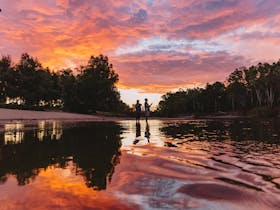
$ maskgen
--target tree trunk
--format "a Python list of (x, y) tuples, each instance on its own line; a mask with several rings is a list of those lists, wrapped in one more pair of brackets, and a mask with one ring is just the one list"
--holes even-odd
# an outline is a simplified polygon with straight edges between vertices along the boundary
[(195, 104), (195, 100), (193, 100), (193, 110), (194, 112), (196, 107)]
[(250, 96), (251, 100), (250, 98), (251, 106), (252, 108), (254, 105), (253, 92), (251, 89), (250, 94), (251, 92)]
[(217, 112), (217, 102), (215, 98), (214, 103), (214, 112)]
[(256, 94), (259, 106), (263, 105), (262, 104), (262, 101), (261, 94), (260, 90), (256, 89)]
[(231, 101), (232, 103), (232, 111), (235, 111), (235, 105), (234, 98), (233, 96)]
[(270, 86), (270, 88), (267, 88), (266, 91), (267, 101), (267, 105), (271, 107), (273, 106), (274, 99), (274, 95), (273, 90)]

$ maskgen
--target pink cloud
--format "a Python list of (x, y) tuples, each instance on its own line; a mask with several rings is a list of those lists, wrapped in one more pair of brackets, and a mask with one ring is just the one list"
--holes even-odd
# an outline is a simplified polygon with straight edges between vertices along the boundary
[[(227, 1), (219, 0), (180, 1), (172, 0), (123, 1), (71, 0), (63, 0), (37, 1), (33, 0), (17, 1), (2, 0), (0, 6), (3, 10), (0, 14), (0, 54), (10, 54), (14, 59), (18, 59), (21, 53), (28, 52), (39, 59), (43, 64), (55, 69), (78, 66), (85, 63), (91, 54), (96, 55), (101, 53), (109, 55), (120, 77), (120, 86), (127, 88), (139, 88), (145, 91), (156, 92), (164, 92), (170, 89), (202, 84), (217, 80), (224, 80), (228, 73), (237, 67), (245, 65), (250, 61), (264, 61), (276, 58), (280, 51), (277, 46), (280, 38), (279, 29), (280, 18), (279, 14), (280, 6), (277, 0), (265, 1), (248, 0), (244, 1), (231, 0)], [(146, 47), (141, 46), (141, 40), (150, 40)], [(118, 49), (124, 49), (120, 54)], [(265, 53), (259, 49), (266, 49)], [(157, 44), (157, 39), (161, 40)]]
[[(209, 82), (213, 82), (217, 80), (221, 81), (225, 81), (227, 75), (236, 68), (247, 62), (245, 58), (241, 56), (232, 56), (225, 52), (214, 52), (212, 53), (207, 53), (194, 55), (190, 54), (179, 54), (173, 53), (173, 55), (166, 55), (169, 53), (159, 53), (156, 55), (150, 55), (150, 59), (139, 60), (139, 59), (134, 60), (133, 58), (129, 61), (125, 60), (123, 61), (119, 58), (120, 61), (116, 61), (115, 65), (121, 76), (121, 85), (135, 88), (153, 92), (162, 93), (179, 87), (186, 88), (192, 86), (200, 86)], [(146, 56), (150, 52), (145, 52)], [(122, 56), (126, 58), (126, 55)]]

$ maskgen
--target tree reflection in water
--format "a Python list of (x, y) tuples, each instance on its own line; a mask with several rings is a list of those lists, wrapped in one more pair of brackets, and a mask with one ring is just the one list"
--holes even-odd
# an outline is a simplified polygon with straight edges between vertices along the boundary
[(172, 138), (176, 140), (181, 140), (179, 139), (190, 141), (194, 140), (211, 141), (233, 140), (234, 141), (249, 141), (249, 140), (262, 142), (273, 143), (279, 144), (280, 136), (280, 132), (279, 128), (280, 124), (280, 121), (276, 119), (274, 120), (242, 120), (217, 120), (213, 121), (209, 120), (194, 121), (182, 122), (173, 122), (165, 124), (160, 130), (166, 137)]
[[(19, 185), (23, 185), (27, 184), (31, 181), (39, 174), (42, 169), (46, 169), (49, 166), (53, 166), (63, 168), (67, 167), (71, 160), (76, 167), (74, 171), (77, 175), (83, 175), (87, 186), (97, 190), (101, 190), (106, 189), (107, 182), (111, 182), (110, 181), (114, 172), (114, 167), (119, 163), (121, 142), (120, 136), (121, 132), (120, 125), (112, 123), (95, 123), (79, 124), (79, 126), (72, 126), (62, 130), (62, 126), (56, 122), (52, 122), (52, 126), (44, 127), (41, 122), (36, 130), (22, 130), (23, 126), (15, 125), (9, 125), (5, 132), (0, 135), (0, 182), (3, 183), (7, 181), (9, 175), (15, 175)], [(18, 137), (20, 132), (20, 138)]]

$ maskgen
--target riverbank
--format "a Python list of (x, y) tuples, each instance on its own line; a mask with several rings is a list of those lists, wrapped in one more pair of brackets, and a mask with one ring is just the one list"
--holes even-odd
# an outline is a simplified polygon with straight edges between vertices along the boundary
[(116, 117), (110, 117), (95, 115), (79, 114), (75, 113), (71, 113), (59, 111), (36, 111), (26, 110), (8, 109), (0, 108), (0, 120), (3, 121), (29, 121), (46, 120), (50, 120), (71, 121), (115, 121), (119, 119)]
[[(67, 122), (103, 122), (101, 121), (108, 122), (113, 122), (125, 120), (133, 120), (135, 117), (125, 117), (113, 116), (98, 114), (94, 115), (84, 114), (72, 113), (60, 111), (38, 111), (24, 110), (10, 109), (0, 108), (0, 121), (4, 122), (21, 121), (30, 122), (30, 123), (42, 120), (55, 120)], [(214, 115), (204, 115), (198, 116), (192, 115), (188, 115), (173, 117), (152, 117), (149, 119), (172, 120), (183, 120), (206, 119), (230, 119), (247, 118), (251, 118), (254, 116), (245, 115), (241, 115), (234, 113), (236, 114)], [(140, 119), (144, 120), (144, 116)]]
[[(0, 121), (29, 121), (48, 120), (71, 121), (113, 121), (130, 120), (135, 118), (133, 117), (123, 117), (106, 115), (101, 113), (94, 115), (84, 114), (72, 113), (60, 111), (40, 111), (26, 110), (10, 109), (0, 108)], [(191, 115), (185, 115), (187, 116), (169, 117), (151, 117), (150, 119), (173, 120), (190, 120), (200, 118), (239, 118), (243, 116), (235, 115), (211, 115), (199, 116), (199, 117)], [(140, 118), (144, 120), (144, 117)]]

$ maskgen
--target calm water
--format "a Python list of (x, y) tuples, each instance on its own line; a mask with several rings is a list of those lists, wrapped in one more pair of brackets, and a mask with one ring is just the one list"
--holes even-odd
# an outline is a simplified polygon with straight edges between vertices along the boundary
[(148, 126), (143, 120), (140, 125), (132, 121), (124, 121), (117, 123), (87, 123), (65, 124), (55, 121), (41, 121), (35, 126), (25, 125), (20, 122), (12, 123), (1, 123), (0, 128), (0, 209), (177, 209), (280, 209), (280, 121), (219, 121), (204, 120), (190, 121), (165, 121), (151, 120)]

